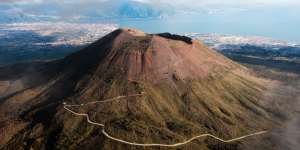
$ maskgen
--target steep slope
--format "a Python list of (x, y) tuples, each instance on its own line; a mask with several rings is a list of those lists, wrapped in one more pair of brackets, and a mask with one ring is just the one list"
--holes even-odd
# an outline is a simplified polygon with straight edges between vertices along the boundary
[[(35, 74), (35, 78), (43, 78), (36, 83), (8, 96), (3, 97), (0, 104), (0, 113), (2, 136), (3, 149), (30, 149), (142, 149), (146, 148), (142, 146), (135, 146), (117, 141), (113, 138), (133, 143), (148, 144), (146, 143), (171, 144), (180, 143), (196, 136), (208, 133), (223, 139), (231, 139), (266, 130), (271, 122), (271, 115), (261, 104), (261, 97), (267, 81), (256, 77), (248, 70), (189, 38), (166, 33), (153, 35), (130, 29), (120, 29), (113, 32), (84, 49), (65, 58), (54, 62), (49, 62), (38, 70), (30, 71), (20, 76), (25, 77)], [(215, 149), (224, 148), (237, 149), (242, 140), (238, 140), (227, 144), (209, 135), (175, 148), (184, 149)], [(160, 147), (149, 147), (149, 149), (160, 149)], [(4, 81), (11, 81), (7, 77)]]

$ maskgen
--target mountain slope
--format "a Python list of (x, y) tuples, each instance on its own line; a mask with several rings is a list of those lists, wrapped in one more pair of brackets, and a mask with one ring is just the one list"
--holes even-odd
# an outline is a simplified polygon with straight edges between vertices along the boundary
[[(1, 136), (7, 138), (1, 140), (4, 149), (21, 148), (46, 149), (146, 149), (143, 147), (138, 147), (120, 143), (107, 138), (103, 133), (101, 124), (108, 135), (128, 141), (139, 143), (151, 143), (174, 144), (199, 135), (207, 133), (226, 139), (230, 139), (264, 130), (270, 126), (272, 115), (262, 105), (262, 96), (267, 81), (256, 77), (250, 71), (202, 45), (202, 44), (189, 38), (166, 33), (154, 35), (130, 29), (120, 29), (113, 32), (82, 50), (72, 54), (61, 60), (44, 64), (37, 64), (35, 68), (43, 69), (28, 69), (24, 68), (17, 72), (27, 72), (16, 76), (24, 85), (20, 90), (2, 98), (0, 108), (1, 130), (5, 131)], [(212, 138), (206, 137), (178, 148), (183, 149), (212, 149), (229, 147), (237, 149), (241, 141), (226, 144)], [(29, 86), (24, 83), (32, 75), (38, 81)], [(3, 83), (12, 81), (6, 73), (0, 76)], [(73, 115), (71, 111), (80, 114), (88, 113), (88, 118)], [(18, 128), (11, 129), (15, 126), (18, 121)]]

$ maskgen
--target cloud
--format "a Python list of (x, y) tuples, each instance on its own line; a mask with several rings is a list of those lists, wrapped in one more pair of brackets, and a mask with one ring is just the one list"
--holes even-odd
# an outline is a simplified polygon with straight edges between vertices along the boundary
[(39, 3), (44, 1), (42, 0), (0, 0), (0, 3), (35, 3), (39, 2)]
[[(64, 18), (78, 16), (91, 16), (89, 15), (98, 16), (110, 16), (115, 13), (118, 8), (119, 4), (125, 2), (134, 2), (145, 3), (155, 9), (166, 14), (175, 14), (172, 12), (176, 11), (180, 13), (183, 12), (203, 12), (211, 14), (212, 13), (238, 12), (255, 8), (260, 7), (278, 6), (299, 7), (300, 5), (300, 0), (0, 0), (0, 4), (12, 4), (13, 9), (9, 12), (16, 12), (16, 10), (32, 15), (45, 15), (58, 16)], [(0, 7), (0, 13), (2, 11)]]
[[(176, 5), (180, 4), (193, 6), (194, 5), (198, 6), (201, 5), (254, 5), (261, 4), (265, 5), (284, 4), (300, 4), (299, 0), (175, 0), (177, 1), (171, 0), (130, 0), (133, 1), (143, 2), (150, 3), (165, 4)], [(108, 0), (0, 0), (0, 3), (13, 3), (17, 2), (22, 3), (38, 3), (45, 2), (43, 3), (50, 2), (71, 3), (80, 3), (84, 2), (86, 3), (93, 2), (97, 2), (110, 1)], [(117, 0), (109, 0), (113, 2)], [(127, 0), (122, 0), (125, 1)]]
[[(284, 6), (293, 7), (300, 7), (300, 0), (0, 0), (0, 4), (3, 3), (7, 3), (23, 5), (29, 5), (52, 4), (56, 4), (60, 6), (64, 7), (68, 9), (71, 8), (67, 5), (77, 5), (79, 4), (87, 7), (91, 6), (93, 9), (95, 5), (99, 6), (103, 3), (119, 3), (127, 1), (132, 1), (151, 4), (158, 8), (163, 7), (173, 7), (179, 10), (185, 10), (192, 9), (190, 10), (209, 9), (224, 9), (239, 8), (244, 9), (260, 7)], [(81, 7), (83, 9), (87, 9), (82, 7)]]

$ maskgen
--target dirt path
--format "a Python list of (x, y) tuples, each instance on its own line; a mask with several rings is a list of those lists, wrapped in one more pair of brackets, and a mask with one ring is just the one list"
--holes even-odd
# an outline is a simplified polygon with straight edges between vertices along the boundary
[(185, 141), (179, 143), (171, 144), (148, 143), (139, 143), (131, 142), (121, 139), (114, 137), (105, 131), (105, 125), (100, 123), (95, 122), (91, 120), (90, 119), (88, 114), (82, 113), (78, 113), (70, 109), (70, 107), (80, 107), (84, 106), (89, 105), (100, 103), (104, 103), (111, 102), (128, 98), (129, 97), (136, 97), (145, 95), (144, 91), (143, 93), (139, 94), (135, 94), (126, 96), (120, 96), (113, 98), (108, 99), (101, 101), (99, 101), (89, 102), (85, 104), (73, 105), (68, 105), (65, 103), (63, 103), (64, 107), (64, 109), (73, 114), (77, 116), (85, 117), (88, 123), (93, 124), (91, 125), (99, 126), (103, 128), (102, 132), (103, 134), (104, 135), (111, 140), (122, 143), (134, 146), (151, 147), (177, 147), (185, 145), (190, 143), (191, 142), (200, 138), (209, 137), (213, 138), (224, 143), (229, 143), (242, 140), (247, 138), (264, 134), (265, 134), (269, 131), (261, 131), (250, 134), (235, 138), (226, 140), (218, 137), (211, 134), (201, 134), (197, 136), (195, 136)]

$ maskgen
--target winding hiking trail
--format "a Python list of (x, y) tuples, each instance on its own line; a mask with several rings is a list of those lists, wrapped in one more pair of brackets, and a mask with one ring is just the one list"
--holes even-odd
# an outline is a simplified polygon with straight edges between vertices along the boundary
[(229, 143), (242, 140), (249, 137), (261, 135), (266, 133), (269, 131), (263, 131), (257, 132), (239, 137), (227, 140), (220, 138), (211, 134), (201, 134), (197, 136), (195, 136), (185, 141), (178, 143), (172, 144), (168, 144), (148, 143), (139, 143), (131, 142), (114, 137), (105, 131), (105, 125), (100, 123), (95, 122), (91, 120), (90, 119), (88, 114), (82, 113), (78, 113), (68, 108), (69, 107), (80, 107), (93, 104), (102, 103), (112, 102), (115, 101), (128, 98), (129, 97), (136, 97), (145, 95), (145, 92), (140, 93), (142, 94), (136, 94), (125, 96), (119, 96), (114, 98), (106, 99), (107, 100), (89, 102), (85, 104), (71, 105), (67, 105), (64, 101), (63, 106), (64, 104), (64, 109), (73, 114), (77, 116), (85, 117), (88, 123), (93, 124), (91, 125), (99, 126), (103, 128), (102, 131), (103, 135), (110, 139), (111, 140), (116, 141), (121, 143), (130, 145), (134, 146), (151, 147), (177, 147), (185, 145), (191, 142), (200, 138), (206, 137), (210, 137), (215, 139), (224, 143)]

